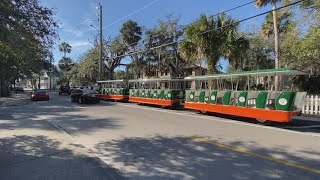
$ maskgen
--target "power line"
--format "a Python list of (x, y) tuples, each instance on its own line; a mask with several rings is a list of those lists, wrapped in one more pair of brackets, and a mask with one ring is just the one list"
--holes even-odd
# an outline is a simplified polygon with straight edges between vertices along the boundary
[[(104, 29), (111, 26), (116, 23), (138, 12), (154, 4), (161, 0), (156, 0), (152, 2), (137, 10), (121, 18), (102, 28), (103, 29)], [(246, 3), (245, 3), (232, 8), (226, 10), (213, 15), (213, 17), (217, 16), (221, 14), (229, 12), (240, 8), (251, 4), (255, 2), (256, 1), (251, 1)], [(75, 37), (76, 35), (70, 32), (69, 31), (69, 35), (67, 37), (65, 41), (71, 40), (70, 39)], [(155, 38), (165, 34), (166, 33), (158, 33), (156, 34), (149, 37), (151, 38)], [(126, 47), (130, 47), (130, 46), (138, 44), (140, 42), (135, 42), (137, 43), (132, 43), (125, 46)], [(76, 28), (74, 29), (69, 29), (72, 30), (83, 30), (80, 28)], [(95, 29), (85, 29), (85, 31), (92, 31)], [(181, 27), (183, 31), (185, 29), (187, 25)], [(189, 24), (188, 25), (190, 25), (197, 22), (198, 21), (196, 21)]]
[[(251, 1), (240, 5), (226, 10), (213, 15), (211, 16), (214, 17), (221, 15), (221, 14), (229, 12), (240, 8), (251, 4), (254, 3), (255, 3), (255, 1)], [(155, 35), (149, 37), (151, 38), (155, 38), (165, 34), (166, 33), (158, 33)], [(188, 25), (191, 25), (197, 22), (198, 21), (195, 21), (187, 25), (185, 25), (181, 27), (183, 31)], [(127, 47), (140, 43), (138, 42), (134, 43), (132, 43), (125, 46), (126, 47)]]
[[(235, 22), (233, 23), (228, 24), (220, 27), (208, 30), (207, 31), (195, 34), (192, 36), (191, 37), (202, 35), (213, 31), (218, 30), (222, 28), (227, 27), (231, 25), (237, 24), (251, 19), (267, 14), (271, 12), (275, 11), (291, 6), (295, 5), (305, 0), (300, 0), (295, 2), (294, 2), (268, 11), (252, 16), (249, 17)], [(111, 59), (114, 58), (124, 57), (136, 54), (145, 52), (159, 48), (173, 44), (177, 43), (185, 39), (186, 38), (182, 38), (182, 39), (175, 41), (174, 41), (167, 43), (154, 47), (151, 48), (147, 50), (142, 50), (133, 52), (123, 55), (111, 57)]]
[[(129, 14), (121, 18), (119, 18), (119, 19), (104, 27), (101, 29), (104, 29), (111, 26), (116, 23), (136, 13), (154, 4), (159, 1), (161, 0), (154, 0), (154, 1), (144, 6)], [(68, 34), (67, 38), (63, 38), (66, 39), (63, 41), (67, 41), (76, 36), (74, 33), (70, 32), (68, 32), (69, 36)], [(84, 30), (81, 28), (73, 28), (75, 29), (71, 29), (69, 30), (77, 31)], [(85, 29), (85, 31), (94, 31), (94, 29)]]
[(129, 14), (120, 18), (106, 26), (101, 29), (103, 29), (107, 28), (115, 24), (120, 21), (129, 17), (130, 16), (131, 16), (136, 13), (156, 3), (161, 0), (154, 0), (154, 1), (144, 6)]

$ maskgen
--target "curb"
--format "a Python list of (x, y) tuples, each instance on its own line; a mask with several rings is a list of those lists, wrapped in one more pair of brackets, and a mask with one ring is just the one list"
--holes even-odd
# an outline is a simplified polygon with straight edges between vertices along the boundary
[(89, 153), (89, 158), (90, 158), (95, 162), (107, 173), (111, 176), (112, 176), (113, 179), (118, 180), (123, 180), (127, 179), (123, 174), (123, 173), (119, 171), (119, 170), (112, 167), (106, 163), (95, 154), (90, 148), (86, 147), (76, 140), (69, 134), (67, 133), (65, 129), (62, 128), (62, 127), (55, 123), (51, 121), (45, 120), (46, 121), (55, 127), (55, 128), (63, 133), (71, 139), (74, 143), (80, 147), (85, 148)]

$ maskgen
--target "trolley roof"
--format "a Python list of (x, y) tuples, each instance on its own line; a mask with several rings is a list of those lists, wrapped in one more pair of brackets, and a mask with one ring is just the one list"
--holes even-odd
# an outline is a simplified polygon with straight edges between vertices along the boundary
[(272, 76), (283, 75), (292, 75), (290, 76), (299, 75), (306, 75), (306, 73), (305, 73), (293, 68), (280, 68), (278, 69), (269, 69), (250, 71), (246, 71), (230, 73), (217, 74), (213, 74), (197, 76), (190, 76), (183, 79), (187, 80), (204, 79), (226, 78), (237, 77), (244, 77), (248, 76), (253, 77)]
[(129, 80), (129, 82), (149, 82), (164, 81), (182, 81), (185, 79), (178, 79), (164, 78), (152, 78), (148, 79), (141, 79)]
[(117, 83), (118, 81), (118, 83), (122, 82), (126, 82), (125, 81), (121, 79), (122, 80), (107, 80), (97, 81), (97, 83)]

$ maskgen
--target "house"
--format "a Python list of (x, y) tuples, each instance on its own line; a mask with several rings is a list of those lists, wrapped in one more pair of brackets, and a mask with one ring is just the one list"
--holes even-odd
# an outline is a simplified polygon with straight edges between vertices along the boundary
[[(39, 87), (40, 84), (40, 90), (41, 89), (55, 89), (56, 85), (57, 87), (57, 83), (58, 77), (54, 75), (53, 74), (50, 78), (50, 73), (48, 72), (43, 72), (40, 76), (39, 78), (39, 75), (34, 75), (34, 80), (28, 80), (26, 86), (28, 88), (30, 88), (35, 89)], [(39, 82), (40, 79), (40, 83)]]
[[(190, 64), (183, 68), (184, 73), (184, 77), (191, 76), (197, 76), (206, 74), (207, 70), (207, 68), (202, 66), (193, 64)], [(142, 79), (153, 78), (174, 78), (170, 72), (165, 72), (158, 70), (156, 70), (155, 75), (156, 76), (148, 77), (145, 72), (142, 71), (140, 75), (141, 80)]]

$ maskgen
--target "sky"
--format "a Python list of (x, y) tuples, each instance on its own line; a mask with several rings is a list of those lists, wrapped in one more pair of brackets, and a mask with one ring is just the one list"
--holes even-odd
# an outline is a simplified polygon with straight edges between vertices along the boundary
[[(72, 47), (72, 52), (68, 55), (74, 60), (78, 61), (85, 51), (93, 47), (92, 41), (98, 34), (97, 28), (99, 27), (99, 23), (98, 19), (99, 13), (97, 6), (101, 1), (103, 12), (103, 38), (113, 38), (118, 35), (121, 27), (124, 22), (129, 19), (133, 20), (145, 28), (151, 28), (156, 25), (159, 19), (164, 19), (169, 13), (180, 17), (180, 21), (181, 25), (185, 25), (194, 21), (203, 13), (207, 15), (213, 15), (231, 8), (250, 2), (252, 0), (223, 0), (219, 1), (215, 0), (144, 0), (40, 0), (41, 4), (52, 9), (55, 13), (54, 17), (59, 23), (60, 27), (58, 31), (59, 37), (56, 41), (53, 51), (55, 63), (57, 63), (63, 54), (58, 49), (58, 45), (62, 42), (68, 42)], [(257, 8), (253, 3), (227, 13), (227, 14), (239, 20), (267, 11), (271, 9), (269, 5), (263, 8)], [(240, 30), (244, 30), (252, 26), (256, 26), (260, 27), (264, 19), (264, 15), (247, 21), (240, 24)], [(227, 66), (227, 61), (221, 61), (224, 70)]]

